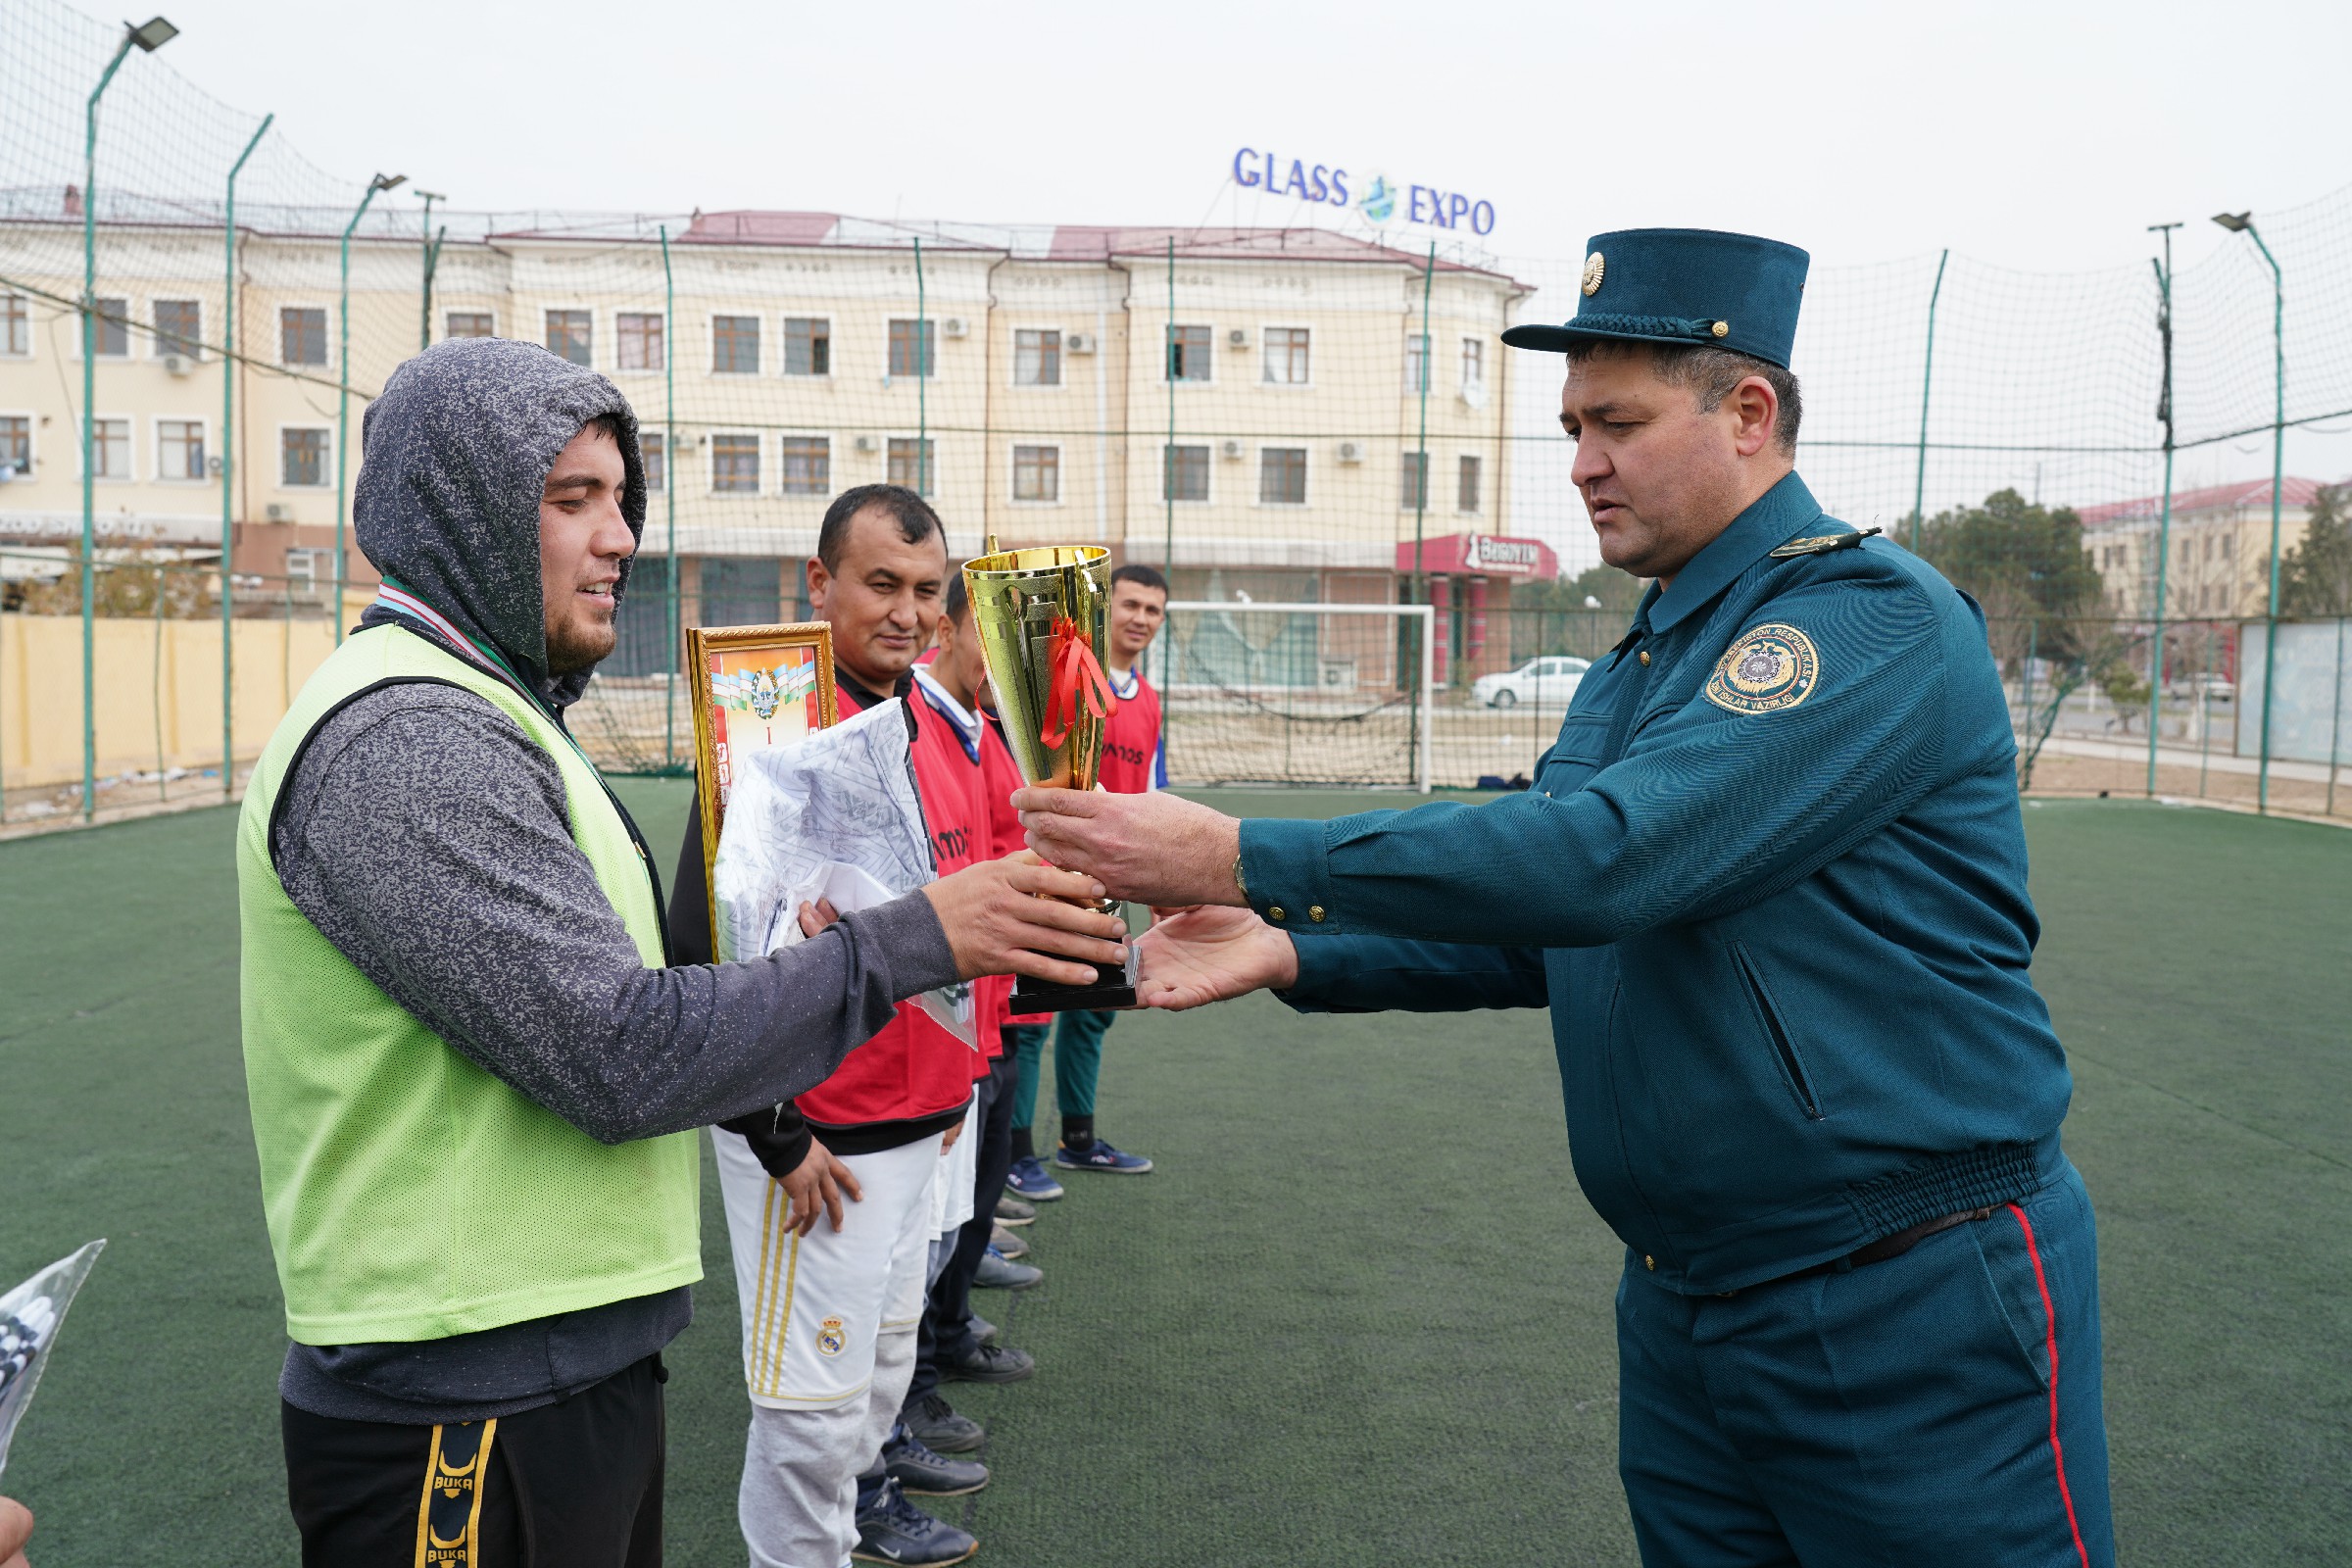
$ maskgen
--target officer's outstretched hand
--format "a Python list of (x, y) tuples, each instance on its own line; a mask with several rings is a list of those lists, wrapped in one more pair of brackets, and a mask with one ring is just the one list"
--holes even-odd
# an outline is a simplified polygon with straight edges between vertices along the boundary
[(1104, 884), (1114, 897), (1169, 908), (1202, 905), (1241, 905), (1244, 901), (1231, 873), (1240, 852), (1240, 821), (1162, 790), (1136, 795), (1029, 786), (1010, 797), (1032, 848), (1053, 864), (1088, 874)]
[(1124, 962), (1124, 923), (1113, 915), (1079, 906), (1079, 901), (1101, 900), (1104, 889), (1092, 878), (1042, 863), (1035, 855), (1022, 853), (972, 865), (922, 887), (946, 934), (962, 979), (1011, 973), (1073, 985), (1093, 983), (1099, 976), (1091, 964)]
[(0, 1496), (0, 1568), (26, 1568), (27, 1560), (23, 1550), (32, 1532), (33, 1517), (29, 1510), (11, 1498)]
[(1232, 998), (1262, 988), (1284, 989), (1297, 982), (1297, 953), (1291, 937), (1248, 909), (1201, 906), (1179, 909), (1154, 909), (1154, 924), (1134, 942), (1140, 957), (1139, 1000), (1148, 1006), (1179, 1010)]

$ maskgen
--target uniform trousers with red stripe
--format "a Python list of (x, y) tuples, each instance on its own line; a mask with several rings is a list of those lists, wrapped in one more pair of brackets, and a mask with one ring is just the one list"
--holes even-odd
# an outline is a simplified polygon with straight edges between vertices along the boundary
[(1884, 1567), (2109, 1568), (2113, 1561), (2092, 1207), (2080, 1176), (2069, 1163), (2035, 1192), (1882, 1262), (1713, 1296), (1667, 1291), (1631, 1256), (1617, 1296), (1620, 1361), (1620, 1467), (1644, 1568)]

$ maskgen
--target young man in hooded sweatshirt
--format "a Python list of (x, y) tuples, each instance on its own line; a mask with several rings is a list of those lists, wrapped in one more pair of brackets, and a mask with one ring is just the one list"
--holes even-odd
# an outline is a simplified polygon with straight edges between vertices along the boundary
[[(660, 893), (642, 839), (564, 728), (564, 715), (609, 651), (647, 495), (633, 415), (612, 384), (530, 344), (474, 339), (440, 344), (398, 368), (367, 416), (355, 513), (359, 540), (385, 585), (351, 636), (306, 684), (255, 767), (237, 832), (244, 1048), (265, 1204), (292, 1340), (279, 1382), (290, 1497), (307, 1565), (639, 1568), (661, 1561), (663, 1348), (688, 1322), (699, 1266), (699, 1166), (692, 1130), (812, 1088), (913, 993), (1027, 962), (1024, 946), (1082, 958), (1115, 951), (1110, 928), (1030, 895), (1093, 889), (1089, 879), (1006, 860), (983, 864), (834, 924), (794, 950), (737, 964), (668, 967)], [(1083, 966), (1046, 959), (1054, 974), (1078, 981)]]

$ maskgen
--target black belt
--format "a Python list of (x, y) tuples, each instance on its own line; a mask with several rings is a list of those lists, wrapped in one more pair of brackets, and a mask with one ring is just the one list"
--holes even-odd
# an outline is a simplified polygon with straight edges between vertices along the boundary
[[(1993, 1209), (1989, 1205), (1944, 1215), (1893, 1233), (1846, 1254), (1742, 1289), (1753, 1290), (1817, 1276), (1843, 1272), (1901, 1256), (1928, 1238), (1965, 1223), (1989, 1219)], [(1728, 1298), (1740, 1293), (1736, 1290), (1717, 1294)]]

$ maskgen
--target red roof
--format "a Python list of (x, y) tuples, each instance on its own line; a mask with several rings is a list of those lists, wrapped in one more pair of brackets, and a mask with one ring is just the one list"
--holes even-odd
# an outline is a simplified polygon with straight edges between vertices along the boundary
[(840, 222), (839, 215), (827, 213), (773, 211), (729, 211), (695, 214), (681, 241), (784, 245), (813, 245), (822, 243)]
[[(2271, 480), (2261, 479), (2173, 493), (2172, 510), (2175, 515), (2257, 506), (2267, 508), (2271, 498)], [(2162, 511), (2162, 497), (2145, 497), (2120, 502), (2076, 509), (2083, 526), (2160, 517)], [(2284, 507), (2306, 508), (2313, 505), (2324, 481), (2291, 476), (2284, 478), (2280, 496)]]

